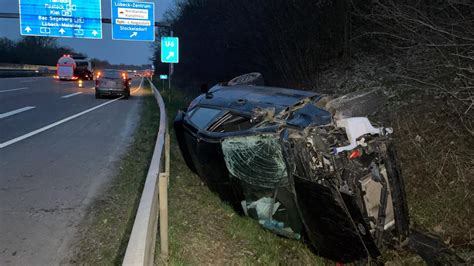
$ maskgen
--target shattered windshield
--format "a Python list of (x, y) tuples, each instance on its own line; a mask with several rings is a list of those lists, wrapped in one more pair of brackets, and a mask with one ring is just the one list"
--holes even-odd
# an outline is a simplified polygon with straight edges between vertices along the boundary
[(287, 176), (287, 170), (278, 136), (269, 134), (263, 135), (226, 138), (222, 143), (222, 148), (225, 158), (225, 162), (230, 173), (234, 176), (249, 184), (255, 185), (268, 188), (274, 188), (287, 185), (288, 181)]

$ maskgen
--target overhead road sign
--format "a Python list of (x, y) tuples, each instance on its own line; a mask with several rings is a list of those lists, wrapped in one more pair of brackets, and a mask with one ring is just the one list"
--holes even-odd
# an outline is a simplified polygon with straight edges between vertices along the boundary
[(142, 2), (126, 0), (112, 0), (112, 38), (115, 40), (142, 41), (155, 41), (155, 27), (154, 2)]
[(160, 79), (163, 80), (167, 80), (168, 79), (168, 75), (160, 75)]
[(161, 40), (161, 62), (164, 63), (179, 63), (179, 38), (175, 37), (162, 37)]
[(20, 22), (20, 34), (28, 36), (62, 37), (75, 38), (102, 39), (102, 28), (101, 5), (101, 0), (19, 0)]

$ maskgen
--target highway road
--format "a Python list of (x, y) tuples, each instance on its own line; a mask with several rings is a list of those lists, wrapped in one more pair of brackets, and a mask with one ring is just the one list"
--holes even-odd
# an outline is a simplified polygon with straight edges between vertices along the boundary
[(94, 99), (93, 82), (86, 82), (84, 88), (78, 88), (76, 82), (57, 81), (49, 77), (35, 77), (33, 78), (14, 78), (0, 79), (0, 265), (58, 265), (67, 255), (77, 229), (93, 199), (106, 188), (117, 169), (117, 162), (125, 152), (133, 137), (139, 118), (142, 91), (139, 87), (140, 80), (134, 80), (132, 84), (132, 97), (127, 100), (114, 98), (106, 99)]

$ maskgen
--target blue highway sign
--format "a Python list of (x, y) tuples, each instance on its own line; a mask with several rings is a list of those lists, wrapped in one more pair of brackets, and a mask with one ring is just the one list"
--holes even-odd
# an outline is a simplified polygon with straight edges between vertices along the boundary
[(160, 79), (163, 80), (167, 80), (168, 79), (168, 75), (160, 75)]
[(154, 2), (142, 2), (126, 0), (112, 0), (112, 38), (115, 40), (144, 41), (155, 41), (155, 31)]
[(77, 38), (102, 39), (101, 0), (19, 0), (20, 22), (20, 34), (30, 36), (62, 37)]
[(161, 62), (164, 63), (179, 63), (179, 39), (175, 37), (162, 37), (161, 40)]

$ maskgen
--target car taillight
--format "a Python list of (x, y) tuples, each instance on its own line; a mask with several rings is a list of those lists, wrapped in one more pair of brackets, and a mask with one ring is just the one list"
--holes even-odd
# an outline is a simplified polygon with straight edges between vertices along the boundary
[(350, 153), (349, 158), (349, 159), (353, 160), (351, 159), (355, 159), (358, 158), (362, 156), (362, 152), (360, 150), (356, 149), (357, 150), (354, 150)]

